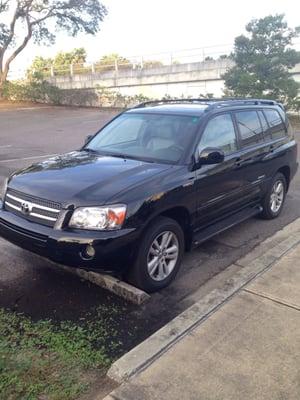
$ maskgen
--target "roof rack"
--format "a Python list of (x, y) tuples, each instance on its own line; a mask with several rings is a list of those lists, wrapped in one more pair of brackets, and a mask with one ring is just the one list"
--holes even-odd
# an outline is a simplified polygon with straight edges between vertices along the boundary
[(134, 109), (147, 107), (152, 105), (173, 104), (177, 104), (188, 103), (195, 104), (199, 103), (202, 104), (206, 104), (210, 107), (208, 109), (231, 106), (246, 105), (277, 105), (283, 108), (282, 104), (277, 102), (273, 100), (263, 99), (248, 98), (244, 99), (234, 98), (188, 98), (186, 99), (174, 99), (156, 100), (148, 101), (141, 103), (134, 107)]
[(144, 102), (143, 102), (133, 107), (134, 109), (139, 108), (143, 108), (152, 105), (168, 104), (168, 103), (172, 104), (181, 103), (208, 103), (217, 101), (222, 99), (201, 98), (184, 98), (182, 99), (172, 99), (152, 100)]
[(215, 108), (216, 107), (222, 107), (240, 105), (278, 105), (278, 103), (277, 102), (272, 100), (256, 99), (248, 98), (250, 99), (232, 99), (228, 101), (229, 100), (220, 100), (214, 103)]

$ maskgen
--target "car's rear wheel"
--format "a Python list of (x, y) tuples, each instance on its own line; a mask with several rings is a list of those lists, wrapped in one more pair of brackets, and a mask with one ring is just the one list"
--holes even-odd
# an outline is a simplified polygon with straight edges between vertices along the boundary
[(161, 289), (170, 284), (175, 277), (180, 267), (184, 251), (184, 235), (180, 226), (175, 220), (165, 217), (158, 217), (150, 224), (145, 233), (139, 246), (135, 262), (128, 272), (128, 281), (138, 287), (148, 292), (153, 292)]
[(282, 210), (284, 204), (286, 193), (287, 188), (287, 184), (285, 176), (281, 173), (277, 173), (273, 179), (269, 189), (263, 201), (263, 210), (261, 216), (266, 219), (273, 219), (279, 216)]

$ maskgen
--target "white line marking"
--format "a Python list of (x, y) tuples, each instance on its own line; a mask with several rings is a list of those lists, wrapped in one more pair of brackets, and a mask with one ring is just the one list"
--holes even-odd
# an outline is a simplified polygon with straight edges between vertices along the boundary
[(0, 149), (4, 148), (8, 148), (13, 146), (11, 145), (2, 145), (1, 144)]
[(16, 161), (28, 160), (42, 158), (48, 158), (58, 155), (56, 154), (48, 154), (50, 155), (39, 156), (35, 156), (23, 158), (18, 158), (6, 160), (0, 160), (0, 163), (4, 163)]

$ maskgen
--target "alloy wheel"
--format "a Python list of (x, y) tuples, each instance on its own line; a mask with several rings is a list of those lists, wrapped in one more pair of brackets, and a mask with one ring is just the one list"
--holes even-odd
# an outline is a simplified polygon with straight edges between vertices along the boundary
[(277, 180), (274, 184), (272, 188), (272, 190), (270, 198), (270, 206), (271, 210), (273, 213), (277, 213), (280, 209), (283, 203), (284, 197), (284, 185), (282, 181), (281, 180)]
[(156, 281), (161, 281), (167, 278), (171, 274), (175, 267), (178, 259), (179, 253), (179, 242), (176, 234), (171, 231), (164, 231), (155, 237), (150, 247), (147, 258), (147, 264), (148, 272), (151, 278)]

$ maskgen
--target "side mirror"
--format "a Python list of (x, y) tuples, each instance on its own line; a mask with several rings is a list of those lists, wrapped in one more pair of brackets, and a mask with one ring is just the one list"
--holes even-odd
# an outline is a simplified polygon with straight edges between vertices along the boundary
[(85, 139), (84, 145), (85, 144), (86, 144), (91, 140), (94, 135), (88, 135)]
[(221, 149), (217, 148), (206, 148), (199, 152), (198, 157), (197, 164), (200, 165), (209, 165), (221, 163), (223, 162), (225, 158), (225, 154), (224, 153)]

